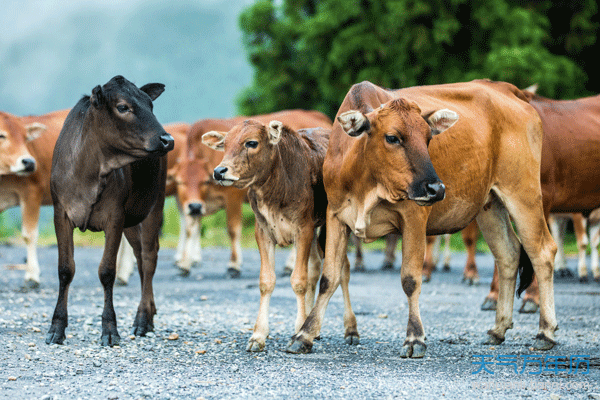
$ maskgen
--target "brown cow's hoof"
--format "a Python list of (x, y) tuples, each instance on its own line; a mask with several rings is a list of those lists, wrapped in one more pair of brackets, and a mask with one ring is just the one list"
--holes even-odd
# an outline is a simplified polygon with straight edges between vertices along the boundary
[(427, 346), (422, 342), (416, 340), (411, 342), (405, 342), (400, 352), (400, 358), (423, 358), (426, 352)]
[(450, 265), (448, 264), (444, 264), (444, 265), (442, 269), (443, 272), (450, 272), (451, 270)]
[(40, 283), (32, 279), (29, 279), (25, 281), (23, 286), (22, 286), (20, 291), (22, 292), (26, 292), (38, 290), (40, 287)]
[(587, 275), (579, 277), (579, 282), (582, 283), (588, 283), (588, 276)]
[(481, 310), (484, 311), (495, 311), (497, 306), (497, 300), (486, 298), (481, 306)]
[(381, 268), (381, 270), (393, 270), (394, 268), (394, 264), (390, 262), (384, 262), (384, 263)]
[[(356, 261), (352, 270), (354, 272), (364, 272), (366, 271), (366, 267), (363, 261)], [(392, 267), (393, 269), (393, 264)], [(383, 267), (382, 268), (383, 270)]]
[(62, 345), (63, 344), (66, 337), (64, 332), (64, 328), (62, 328), (51, 326), (48, 332), (45, 340), (46, 344), (58, 344)]
[[(292, 272), (293, 272), (293, 268), (289, 266), (285, 266), (281, 275), (283, 277), (291, 276)], [(230, 268), (235, 270), (237, 270), (234, 268)]]
[(479, 277), (475, 276), (477, 277), (463, 277), (463, 283), (467, 284), (469, 286), (477, 286), (479, 283)]
[(501, 337), (497, 334), (491, 330), (487, 331), (488, 336), (486, 341), (484, 341), (484, 344), (489, 345), (497, 345), (502, 344), (505, 340), (505, 338)]
[(539, 308), (538, 304), (537, 304), (531, 299), (525, 299), (522, 304), (521, 308), (519, 309), (519, 313), (528, 314), (532, 314), (537, 312)]
[(350, 333), (345, 335), (345, 340), (346, 344), (351, 345), (356, 345), (360, 344), (360, 337), (358, 333), (354, 332), (355, 333)]
[(187, 277), (190, 275), (191, 271), (191, 269), (189, 269), (183, 268), (178, 266), (178, 276), (183, 277)]
[(251, 338), (248, 343), (246, 350), (246, 351), (251, 352), (261, 352), (265, 349), (266, 343), (260, 343), (256, 340)]
[(236, 279), (240, 278), (241, 274), (241, 271), (238, 269), (231, 267), (230, 266), (227, 270), (226, 275), (227, 278), (232, 279)]
[(288, 353), (297, 354), (307, 354), (311, 352), (313, 344), (310, 342), (301, 339), (296, 336), (294, 336), (288, 346), (285, 351)]
[(556, 344), (557, 343), (553, 340), (547, 337), (543, 334), (541, 333), (537, 335), (533, 345), (534, 350), (549, 350), (553, 348)]

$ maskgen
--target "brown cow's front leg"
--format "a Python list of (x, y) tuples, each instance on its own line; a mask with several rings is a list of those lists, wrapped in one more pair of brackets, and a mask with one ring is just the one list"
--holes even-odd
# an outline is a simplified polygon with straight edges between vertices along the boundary
[(441, 240), (441, 236), (426, 236), (426, 245), (423, 264), (422, 267), (422, 282), (429, 282), (432, 274), (436, 267), (437, 261), (433, 254), (436, 252), (435, 248), (439, 246)]
[(419, 298), (421, 290), (421, 281), (423, 261), (425, 256), (426, 235), (425, 228), (426, 219), (422, 220), (411, 216), (403, 221), (403, 227), (402, 254), (401, 283), (408, 300), (408, 322), (405, 341), (400, 352), (400, 357), (420, 358), (424, 357), (426, 350), (424, 330), (420, 315), (419, 306)]
[(298, 333), (293, 336), (291, 341), (286, 350), (288, 353), (308, 353), (311, 351), (314, 339), (319, 335), (326, 308), (331, 297), (339, 285), (342, 279), (342, 272), (343, 268), (347, 269), (349, 275), (349, 263), (347, 257), (348, 233), (348, 228), (337, 219), (328, 207), (327, 211), (326, 230), (326, 243), (322, 277), (321, 277), (319, 293), (315, 305)]
[(274, 265), (274, 258), (275, 244), (256, 222), (255, 227), (255, 235), (260, 254), (261, 262), (259, 282), (260, 294), (260, 303), (259, 310), (253, 333), (248, 343), (246, 350), (252, 352), (258, 352), (264, 349), (269, 331), (268, 318), (270, 299), (276, 283), (276, 277)]
[(40, 284), (40, 271), (37, 253), (37, 248), (39, 232), (38, 227), (42, 196), (37, 190), (26, 192), (25, 197), (21, 199), (22, 217), (22, 235), (27, 248), (27, 256), (25, 278), (25, 287), (29, 289), (37, 289)]
[(67, 304), (69, 287), (75, 273), (73, 234), (73, 227), (64, 210), (58, 203), (54, 209), (54, 221), (59, 253), (58, 262), (59, 290), (58, 298), (50, 327), (46, 337), (46, 344), (63, 344), (65, 337), (65, 330), (68, 325), (68, 317)]
[(306, 300), (308, 277), (308, 264), (311, 251), (315, 238), (313, 225), (302, 227), (298, 236), (295, 241), (296, 255), (296, 261), (290, 279), (291, 285), (296, 295), (297, 301), (297, 314), (294, 333), (299, 331), (307, 316), (310, 309), (307, 307)]
[(490, 285), (490, 291), (484, 300), (483, 304), (481, 306), (481, 310), (486, 311), (495, 311), (497, 306), (499, 288), (498, 283), (499, 280), (497, 264), (495, 262), (494, 266), (493, 277), (492, 281)]
[(475, 285), (479, 284), (479, 277), (477, 267), (475, 262), (477, 238), (478, 234), (478, 229), (476, 221), (474, 219), (466, 228), (462, 230), (462, 237), (467, 253), (467, 259), (463, 274), (463, 281), (469, 285)]
[(231, 253), (227, 273), (228, 277), (233, 278), (237, 278), (241, 276), (242, 254), (241, 240), (242, 228), (242, 214), (243, 192), (241, 193), (230, 193), (226, 200), (226, 206), (227, 228), (231, 243)]
[(102, 327), (101, 344), (104, 346), (114, 346), (120, 344), (120, 336), (118, 332), (116, 316), (113, 303), (113, 291), (116, 274), (116, 259), (122, 235), (122, 221), (115, 221), (114, 225), (105, 231), (105, 245), (103, 254), (98, 271), (99, 278), (104, 290), (104, 306), (102, 316)]
[(395, 255), (397, 244), (400, 235), (390, 233), (385, 236), (386, 245), (385, 250), (385, 254), (384, 263), (382, 267), (383, 271), (387, 269), (392, 270), (394, 266), (396, 259), (396, 255)]

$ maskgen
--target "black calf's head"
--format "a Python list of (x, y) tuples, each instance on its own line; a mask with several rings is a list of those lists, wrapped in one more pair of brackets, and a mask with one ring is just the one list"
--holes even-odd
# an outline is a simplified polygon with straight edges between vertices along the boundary
[(165, 131), (153, 113), (153, 102), (164, 90), (164, 85), (159, 83), (150, 83), (139, 88), (122, 76), (116, 76), (103, 86), (98, 85), (93, 89), (90, 97), (91, 109), (98, 124), (103, 126), (99, 138), (103, 148), (117, 154), (125, 154), (138, 158), (154, 155), (163, 155), (174, 148), (174, 138)]

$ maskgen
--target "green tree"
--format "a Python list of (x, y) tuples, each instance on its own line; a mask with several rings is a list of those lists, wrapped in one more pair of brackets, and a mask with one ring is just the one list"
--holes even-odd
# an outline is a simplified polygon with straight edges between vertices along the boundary
[[(541, 94), (556, 98), (571, 98), (598, 91), (600, 82), (594, 77), (594, 87), (586, 87), (591, 69), (592, 48), (596, 48), (597, 5), (594, 0), (573, 1), (447, 0), (286, 0), (279, 1), (260, 0), (243, 11), (240, 17), (244, 43), (254, 70), (254, 81), (238, 98), (239, 112), (249, 115), (296, 107), (317, 109), (333, 117), (351, 85), (365, 79), (389, 88), (463, 81), (479, 78), (509, 81), (521, 88), (538, 82)], [(580, 59), (585, 53), (590, 59)]]

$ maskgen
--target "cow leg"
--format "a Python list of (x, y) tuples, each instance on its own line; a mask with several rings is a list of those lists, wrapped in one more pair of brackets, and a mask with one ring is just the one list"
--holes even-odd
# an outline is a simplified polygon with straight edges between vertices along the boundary
[(600, 243), (600, 221), (592, 221), (591, 219), (589, 233), (590, 237), (591, 257), (591, 268), (593, 276), (596, 281), (600, 281), (600, 270), (599, 253), (598, 246)]
[(550, 215), (548, 222), (549, 227), (551, 231), (553, 237), (557, 246), (557, 251), (554, 268), (555, 268), (555, 273), (558, 275), (567, 268), (566, 263), (566, 259), (564, 251), (564, 238), (568, 221), (568, 217), (561, 215)]
[[(347, 226), (341, 223), (333, 214), (328, 206), (326, 221), (326, 242), (322, 276), (320, 282), (319, 293), (316, 300), (315, 305), (299, 331), (293, 336), (291, 342), (285, 350), (290, 353), (308, 353), (311, 351), (314, 339), (319, 335), (322, 323), (329, 300), (342, 281), (342, 275), (346, 274), (345, 278), (349, 279), (349, 263), (347, 257), (347, 249), (349, 232)], [(342, 272), (345, 268), (348, 272)]]
[(385, 236), (386, 245), (385, 250), (385, 255), (384, 264), (382, 269), (388, 269), (393, 270), (396, 259), (396, 255), (395, 255), (397, 243), (400, 235), (390, 233)]
[(426, 350), (424, 330), (420, 315), (419, 304), (419, 299), (422, 281), (421, 276), (422, 261), (425, 256), (426, 239), (425, 228), (426, 219), (415, 218), (411, 220), (406, 219), (414, 216), (405, 216), (402, 226), (410, 228), (403, 229), (401, 278), (402, 288), (406, 295), (408, 300), (408, 321), (405, 341), (400, 352), (400, 357), (420, 358), (424, 357)]
[(495, 258), (495, 267), (498, 271), (498, 297), (496, 311), (496, 318), (494, 328), (488, 331), (488, 344), (499, 344), (504, 341), (506, 331), (513, 326), (512, 318), (517, 271), (521, 251), (519, 241), (512, 227), (508, 212), (496, 198), (488, 210), (481, 211), (477, 218), (478, 225)]
[(289, 254), (284, 265), (284, 270), (282, 275), (285, 276), (291, 276), (292, 273), (296, 262), (296, 248), (297, 247), (293, 246), (290, 250)]
[(297, 301), (297, 314), (294, 333), (299, 331), (309, 312), (312, 305), (307, 306), (306, 300), (308, 288), (308, 264), (312, 249), (315, 245), (316, 238), (314, 228), (312, 226), (301, 228), (300, 233), (296, 239), (295, 245), (296, 249), (296, 260), (294, 268), (290, 278), (291, 285), (296, 295)]
[(572, 217), (578, 250), (578, 265), (577, 269), (580, 282), (586, 282), (588, 278), (586, 260), (586, 254), (588, 243), (588, 237), (586, 231), (587, 226), (586, 220), (581, 213), (572, 214)]
[(116, 268), (116, 276), (115, 285), (124, 286), (128, 284), (129, 278), (133, 272), (134, 268), (135, 260), (135, 256), (132, 248), (128, 241), (123, 237), (121, 241), (117, 255)]
[[(553, 267), (556, 251), (556, 245), (549, 232), (541, 205), (541, 194), (538, 198), (527, 195), (520, 198), (508, 198), (506, 206), (516, 226), (522, 245), (530, 260), (537, 279), (539, 290), (539, 306), (540, 310), (539, 331), (533, 347), (539, 350), (549, 350), (555, 345), (554, 332), (558, 328), (556, 319), (553, 280), (554, 274)], [(519, 193), (527, 193), (526, 189)], [(502, 279), (502, 273), (500, 269), (500, 279)], [(502, 281), (500, 285), (502, 295)]]
[[(311, 247), (308, 262), (308, 283), (306, 295), (306, 303), (307, 311), (304, 318), (309, 314), (313, 307), (316, 293), (316, 286), (321, 275), (322, 257), (319, 252), (317, 235), (315, 235)], [(295, 332), (299, 330), (300, 326), (298, 326)]]
[(436, 264), (439, 258), (439, 249), (441, 241), (441, 236), (426, 236), (426, 245), (423, 265), (422, 266), (422, 282), (429, 282), (431, 278), (431, 274), (435, 269)]
[(478, 230), (476, 221), (472, 221), (461, 233), (462, 237), (467, 253), (467, 259), (463, 275), (463, 281), (470, 285), (477, 285), (479, 282), (479, 277), (477, 267), (475, 261)]
[(22, 200), (21, 204), (22, 214), (22, 234), (27, 250), (27, 258), (25, 272), (25, 287), (31, 289), (35, 289), (39, 287), (40, 283), (40, 271), (37, 253), (37, 246), (39, 234), (38, 226), (41, 204), (42, 200), (41, 193), (33, 192), (29, 192)]
[(69, 287), (75, 273), (73, 234), (73, 227), (64, 210), (58, 203), (54, 208), (54, 221), (58, 247), (58, 266), (59, 288), (57, 303), (54, 312), (51, 325), (46, 337), (46, 344), (63, 344), (65, 337), (65, 330), (68, 325), (68, 317), (67, 304)]
[(443, 266), (442, 271), (447, 272), (451, 271), (450, 270), (451, 252), (450, 244), (451, 246), (451, 235), (449, 234), (445, 234), (443, 235), (444, 245), (444, 250), (442, 259), (443, 261)]
[(364, 272), (366, 270), (366, 266), (365, 266), (361, 239), (360, 239), (353, 234), (351, 234), (352, 238), (355, 248), (356, 255), (355, 256), (354, 271), (360, 272)]
[(184, 256), (186, 245), (187, 236), (186, 233), (186, 217), (182, 210), (182, 206), (179, 201), (179, 199), (176, 201), (179, 214), (179, 221), (180, 225), (179, 236), (176, 252), (174, 257), (175, 265), (179, 265), (180, 260), (182, 260)]
[(197, 248), (200, 246), (200, 237), (201, 217), (189, 216), (184, 216), (185, 241), (184, 239), (183, 251), (180, 260), (176, 262), (176, 266), (179, 268), (181, 276), (189, 276), (191, 268), (195, 263), (201, 263), (200, 257), (199, 253), (196, 260), (193, 256), (194, 252), (198, 253)]
[(242, 206), (243, 198), (238, 195), (234, 196), (232, 193), (226, 200), (227, 228), (231, 243), (231, 254), (227, 272), (228, 277), (233, 278), (239, 278), (243, 259), (242, 261), (241, 233), (242, 235)]
[(269, 331), (269, 327), (268, 318), (270, 299), (275, 286), (276, 280), (274, 261), (275, 244), (259, 225), (255, 223), (255, 235), (261, 259), (261, 264), (259, 277), (260, 299), (259, 310), (253, 333), (248, 343), (246, 350), (252, 352), (258, 352), (264, 349)]
[(120, 344), (120, 336), (118, 332), (116, 316), (113, 303), (113, 291), (116, 274), (116, 259), (122, 236), (122, 221), (114, 221), (113, 226), (105, 230), (105, 245), (103, 255), (99, 266), (98, 275), (104, 290), (104, 306), (102, 316), (102, 325), (101, 344), (104, 346), (112, 346)]
[(483, 304), (481, 306), (481, 311), (495, 311), (497, 307), (497, 304), (499, 292), (499, 277), (497, 264), (495, 262), (493, 273), (493, 277), (492, 281), (490, 285), (490, 291), (484, 300)]

